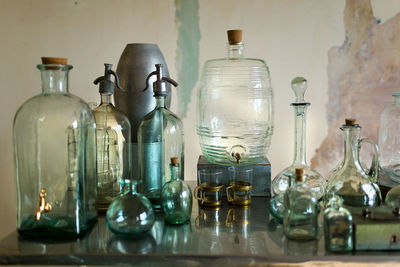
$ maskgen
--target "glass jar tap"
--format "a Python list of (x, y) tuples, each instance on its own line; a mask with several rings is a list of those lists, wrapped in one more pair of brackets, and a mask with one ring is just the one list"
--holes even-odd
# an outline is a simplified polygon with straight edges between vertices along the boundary
[[(378, 180), (379, 162), (379, 151), (377, 146), (371, 139), (367, 138), (359, 139), (361, 127), (357, 124), (355, 119), (346, 119), (344, 125), (340, 128), (344, 133), (344, 158), (335, 170), (331, 172), (331, 174), (327, 183), (325, 194), (325, 204), (333, 194), (336, 194), (343, 198), (344, 205), (355, 206), (373, 206), (381, 204), (382, 199), (380, 190), (377, 184)], [(361, 165), (359, 159), (359, 152), (364, 141), (371, 144), (374, 150), (374, 153), (371, 166), (368, 172), (365, 171)]]
[(19, 233), (28, 235), (41, 236), (79, 236), (88, 231), (97, 219), (96, 138), (94, 117), (92, 111), (84, 101), (69, 92), (68, 84), (68, 74), (73, 66), (67, 65), (67, 58), (42, 58), (42, 63), (36, 67), (41, 71), (42, 87), (42, 93), (26, 101), (19, 109), (15, 115), (13, 129), (14, 153), (17, 193), (17, 228)]

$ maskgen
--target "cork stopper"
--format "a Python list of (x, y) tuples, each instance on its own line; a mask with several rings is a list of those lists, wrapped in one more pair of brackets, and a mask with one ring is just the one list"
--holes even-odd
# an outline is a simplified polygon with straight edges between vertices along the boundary
[(296, 179), (294, 179), (298, 182), (303, 182), (304, 180), (305, 168), (297, 168), (295, 169), (296, 175)]
[(171, 160), (171, 165), (176, 166), (178, 166), (179, 160), (179, 158), (177, 157), (172, 157)]
[(41, 60), (42, 60), (42, 64), (52, 64), (63, 65), (67, 65), (68, 60), (67, 58), (51, 57), (42, 57)]
[(237, 29), (235, 30), (228, 30), (227, 33), (228, 37), (228, 41), (230, 45), (238, 44), (242, 42), (242, 30)]
[(354, 118), (346, 118), (345, 121), (345, 125), (348, 126), (354, 126), (356, 123), (356, 119)]

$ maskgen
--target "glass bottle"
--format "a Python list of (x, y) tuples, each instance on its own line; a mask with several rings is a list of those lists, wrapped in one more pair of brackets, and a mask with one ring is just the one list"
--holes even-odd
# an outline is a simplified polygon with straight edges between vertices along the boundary
[(309, 188), (306, 183), (306, 179), (304, 175), (306, 170), (303, 168), (296, 168), (296, 174), (294, 183), (285, 193), (285, 206), (286, 208), (283, 220), (284, 232), (287, 238), (294, 240), (310, 240), (317, 239), (318, 233), (318, 207), (319, 203), (315, 194), (314, 191)]
[(328, 205), (329, 206), (324, 212), (324, 223), (325, 245), (326, 251), (337, 252), (351, 251), (353, 248), (352, 234), (353, 230), (352, 225), (352, 215), (347, 209), (342, 206), (343, 202), (342, 198), (334, 194), (330, 199)]
[(391, 95), (394, 97), (394, 102), (389, 105), (385, 107), (380, 116), (379, 140), (380, 158), (380, 164), (384, 172), (389, 176), (391, 180), (400, 183), (400, 125), (400, 92), (395, 92)]
[(271, 83), (269, 70), (264, 60), (244, 57), (244, 47), (241, 30), (230, 30), (228, 34), (227, 58), (209, 60), (205, 63), (202, 73), (197, 105), (197, 132), (203, 154), (209, 162), (229, 166), (235, 164), (247, 165), (262, 162), (265, 158), (270, 145), (273, 129), (273, 91)]
[[(370, 139), (367, 138), (359, 139), (361, 127), (357, 124), (355, 119), (346, 119), (344, 125), (340, 128), (344, 133), (344, 158), (341, 164), (333, 171), (332, 171), (325, 190), (325, 202), (327, 202), (332, 195), (336, 194), (343, 198), (344, 205), (355, 206), (371, 206), (380, 205), (382, 199), (380, 190), (377, 184), (378, 180), (379, 162), (379, 151), (377, 145)], [(363, 142), (370, 143), (374, 149), (374, 153), (370, 170), (367, 173), (362, 167), (359, 160), (359, 152)]]
[(165, 107), (165, 99), (167, 95), (166, 84), (168, 82), (175, 86), (179, 85), (174, 81), (167, 77), (163, 77), (163, 68), (162, 64), (156, 64), (156, 70), (148, 75), (147, 80), (147, 86), (145, 90), (148, 88), (148, 82), (151, 76), (156, 75), (157, 78), (153, 85), (154, 96), (156, 100), (156, 105), (155, 109), (145, 116), (141, 122), (138, 129), (138, 139), (139, 161), (140, 173), (143, 180), (143, 193), (151, 200), (154, 208), (159, 209), (162, 207), (160, 201), (162, 185), (171, 179), (170, 174), (166, 171), (169, 167), (169, 159), (176, 156), (180, 161), (179, 171), (183, 181), (184, 167), (184, 147), (183, 124), (179, 118)]
[(296, 101), (291, 104), (295, 111), (294, 154), (294, 159), (291, 165), (276, 175), (272, 182), (272, 189), (274, 196), (270, 202), (270, 209), (271, 215), (277, 219), (280, 222), (285, 211), (285, 206), (283, 202), (284, 198), (283, 195), (293, 183), (296, 168), (305, 168), (305, 175), (307, 178), (305, 182), (307, 187), (314, 192), (318, 200), (322, 199), (324, 191), (324, 184), (323, 177), (315, 170), (310, 167), (309, 166), (306, 161), (306, 117), (307, 107), (311, 105), (311, 104), (304, 101), (304, 95), (307, 88), (307, 80), (302, 77), (297, 77), (292, 80), (291, 85), (296, 97)]
[(129, 120), (124, 114), (114, 107), (112, 103), (112, 98), (114, 90), (114, 83), (111, 79), (111, 76), (114, 75), (117, 87), (120, 88), (118, 77), (115, 72), (111, 70), (113, 64), (105, 64), (105, 70), (104, 76), (99, 77), (94, 81), (95, 85), (99, 83), (99, 92), (101, 96), (101, 103), (93, 112), (96, 123), (97, 147), (97, 172), (98, 180), (97, 184), (98, 192), (98, 209), (105, 212), (110, 204), (119, 194), (122, 174), (124, 167), (124, 162), (129, 163), (131, 162), (124, 160), (123, 144), (130, 144), (131, 140), (131, 129)]
[(400, 185), (399, 185), (397, 186), (396, 186), (391, 189), (390, 189), (385, 198), (385, 205), (395, 208), (400, 208)]
[(70, 93), (68, 89), (68, 74), (72, 66), (67, 64), (67, 58), (42, 58), (43, 63), (37, 66), (41, 72), (42, 86), (42, 93), (26, 101), (18, 110), (14, 118), (13, 133), (15, 167), (17, 191), (17, 228), (19, 233), (36, 236), (78, 236), (84, 234), (93, 225), (97, 218), (96, 161), (96, 145), (95, 122), (92, 111), (84, 101)]
[(122, 189), (121, 194), (110, 204), (106, 213), (106, 223), (111, 232), (117, 235), (131, 236), (134, 237), (141, 236), (149, 231), (152, 227), (155, 221), (155, 214), (150, 201), (143, 195), (137, 192), (137, 181), (125, 180)]
[(181, 224), (185, 223), (190, 220), (192, 208), (192, 193), (190, 188), (184, 181), (180, 179), (179, 166), (179, 160), (176, 156), (171, 159), (170, 169), (171, 175), (171, 180), (164, 184), (161, 194), (161, 201), (162, 209), (164, 213), (164, 217), (167, 222), (173, 224)]

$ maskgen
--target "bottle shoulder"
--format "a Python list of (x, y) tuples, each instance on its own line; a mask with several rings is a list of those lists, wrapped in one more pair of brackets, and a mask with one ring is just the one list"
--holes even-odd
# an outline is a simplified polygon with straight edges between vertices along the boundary
[(269, 69), (265, 61), (261, 59), (253, 58), (243, 58), (235, 59), (223, 58), (219, 58), (217, 59), (212, 59), (205, 62), (204, 66), (204, 70), (212, 69), (217, 68), (231, 68), (229, 67), (236, 68), (256, 68), (263, 69), (267, 71), (269, 71)]
[(105, 104), (101, 104), (94, 110), (93, 111), (96, 121), (96, 123), (101, 124), (106, 124), (111, 127), (116, 125), (120, 125), (123, 129), (131, 128), (130, 122), (128, 118), (120, 111), (112, 105)]

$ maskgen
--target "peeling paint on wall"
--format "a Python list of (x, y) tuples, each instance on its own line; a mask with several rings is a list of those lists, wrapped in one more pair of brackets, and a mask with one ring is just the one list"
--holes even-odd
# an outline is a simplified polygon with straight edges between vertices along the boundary
[(178, 97), (178, 113), (182, 118), (186, 116), (191, 98), (192, 92), (195, 87), (199, 74), (199, 42), (201, 37), (199, 25), (199, 16), (198, 12), (199, 6), (197, 0), (175, 0), (176, 11), (175, 16), (175, 22), (178, 29), (178, 33), (176, 57), (176, 66), (178, 81), (180, 85), (177, 93)]
[(343, 135), (339, 129), (344, 122), (345, 118), (355, 117), (358, 123), (362, 126), (361, 135), (372, 138), (376, 143), (378, 139), (379, 119), (383, 107), (392, 102), (391, 93), (400, 89), (400, 60), (398, 56), (400, 52), (400, 13), (381, 25), (374, 16), (370, 0), (347, 0), (344, 13), (344, 22), (346, 35), (344, 43), (339, 47), (334, 47), (329, 50), (328, 77), (328, 89), (329, 100), (327, 108), (328, 134), (312, 159), (312, 167), (325, 174), (337, 164), (343, 158)]

